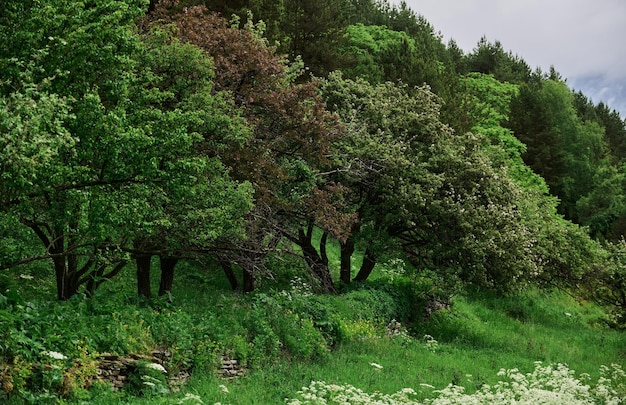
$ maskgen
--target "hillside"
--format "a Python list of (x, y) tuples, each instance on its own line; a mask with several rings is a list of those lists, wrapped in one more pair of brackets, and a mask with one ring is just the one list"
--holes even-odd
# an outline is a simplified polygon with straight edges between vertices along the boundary
[[(116, 0), (27, 2), (12, 0), (0, 5), (0, 322), (0, 398), (13, 403), (125, 401), (268, 403), (307, 399), (296, 392), (322, 379), (326, 396), (346, 395), (347, 384), (364, 389), (365, 404), (377, 395), (399, 393), (383, 401), (467, 401), (456, 385), (483, 402), (508, 401), (511, 395), (610, 403), (624, 396), (625, 323), (626, 123), (618, 113), (571, 90), (558, 71), (532, 71), (523, 58), (483, 38), (468, 55), (451, 42), (445, 45), (428, 21), (406, 6), (374, 1), (235, 1), (229, 2)], [(511, 380), (534, 385), (523, 394), (500, 379), (499, 369)], [(122, 393), (112, 393), (97, 377), (115, 376)], [(188, 383), (180, 394), (171, 391), (171, 377)], [(218, 378), (221, 369), (246, 376), (232, 381)]]

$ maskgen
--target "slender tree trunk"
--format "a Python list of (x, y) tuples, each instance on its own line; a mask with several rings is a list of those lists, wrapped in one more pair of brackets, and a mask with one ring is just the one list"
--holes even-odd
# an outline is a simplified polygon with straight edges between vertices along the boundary
[(77, 263), (76, 255), (69, 254), (65, 255), (66, 245), (65, 247), (66, 239), (62, 227), (55, 227), (54, 231), (50, 228), (43, 224), (31, 223), (27, 221), (25, 223), (34, 231), (44, 245), (45, 249), (53, 255), (53, 263), (55, 275), (57, 295), (57, 299), (61, 301), (71, 298), (78, 290)]
[(92, 298), (94, 294), (96, 289), (96, 279), (97, 279), (102, 276), (104, 270), (104, 266), (99, 266), (95, 271), (91, 273), (88, 280), (86, 284), (86, 289), (87, 295)]
[(328, 232), (324, 232), (321, 238), (320, 239), (320, 254), (322, 262), (324, 265), (328, 266), (329, 260), (327, 254), (327, 246)]
[(364, 281), (368, 278), (371, 273), (377, 262), (375, 257), (369, 248), (364, 252), (363, 262), (359, 271), (357, 275), (354, 279), (354, 281)]
[(65, 300), (70, 298), (66, 296), (66, 292), (65, 285), (67, 281), (66, 272), (66, 263), (64, 257), (55, 257), (53, 260), (56, 281), (57, 291), (57, 296), (58, 300)]
[(351, 259), (355, 249), (354, 243), (351, 239), (347, 239), (345, 243), (340, 243), (340, 280), (342, 284), (346, 285), (350, 284), (351, 280)]
[(313, 226), (309, 225), (306, 233), (300, 228), (299, 233), (298, 244), (302, 250), (305, 259), (310, 269), (321, 283), (324, 290), (329, 293), (335, 293), (336, 291), (335, 287), (334, 287), (328, 264), (324, 262), (323, 258), (318, 253), (312, 243)]
[(159, 0), (150, 0), (147, 12), (149, 13), (154, 11), (156, 8), (157, 3), (158, 5)]
[(236, 277), (230, 261), (226, 260), (227, 259), (218, 258), (218, 260), (220, 264), (223, 269), (226, 276), (230, 284), (233, 291), (235, 291), (239, 288), (237, 277)]
[(244, 265), (243, 272), (243, 292), (245, 293), (249, 293), (253, 291), (254, 291), (256, 282), (253, 269), (249, 268), (246, 268)]
[(160, 296), (164, 295), (172, 290), (174, 275), (174, 269), (179, 260), (178, 258), (159, 256), (160, 260), (161, 274), (160, 285), (158, 294)]
[(64, 283), (65, 289), (64, 295), (66, 300), (77, 294), (80, 284), (80, 276), (78, 268), (78, 258), (76, 254), (71, 253), (67, 255), (67, 261), (66, 282)]
[(71, 254), (66, 257), (62, 256), (58, 257), (53, 260), (55, 271), (57, 290), (57, 298), (62, 301), (70, 298), (78, 292), (79, 284), (78, 284), (76, 264), (76, 256)]
[(148, 298), (151, 298), (150, 273), (151, 255), (137, 255), (135, 258), (136, 262), (137, 272), (137, 281), (138, 295)]

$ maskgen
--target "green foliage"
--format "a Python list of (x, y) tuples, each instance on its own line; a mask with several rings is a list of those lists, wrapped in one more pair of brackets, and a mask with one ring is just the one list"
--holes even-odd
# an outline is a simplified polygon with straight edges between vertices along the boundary
[[(341, 115), (348, 129), (346, 137), (336, 144), (336, 163), (346, 175), (340, 181), (352, 187), (355, 198), (350, 203), (359, 214), (361, 237), (367, 236), (366, 229), (376, 230), (376, 244), (386, 243), (384, 250), (401, 248), (416, 268), (440, 272), (448, 280), (459, 279), (493, 288), (506, 288), (533, 271), (536, 266), (525, 254), (531, 243), (530, 234), (521, 223), (517, 206), (521, 200), (520, 188), (509, 179), (506, 172), (492, 163), (486, 147), (487, 138), (477, 135), (456, 135), (440, 121), (439, 100), (426, 88), (416, 88), (409, 94), (404, 86), (390, 83), (374, 86), (362, 80), (349, 81), (333, 74), (323, 88), (328, 104)], [(370, 240), (356, 240), (369, 247)]]
[(169, 391), (168, 385), (165, 377), (166, 371), (161, 369), (158, 364), (144, 361), (139, 361), (133, 371), (128, 377), (128, 382), (125, 386), (124, 389), (132, 395), (150, 397), (161, 396), (168, 393)]
[(473, 123), (470, 130), (486, 136), (492, 145), (491, 154), (495, 165), (506, 165), (510, 176), (525, 189), (533, 189), (543, 194), (548, 194), (548, 189), (543, 178), (533, 172), (522, 160), (522, 156), (526, 148), (505, 125), (509, 119), (511, 99), (519, 93), (519, 87), (513, 84), (500, 82), (492, 76), (478, 73), (471, 73), (462, 79), (462, 85), (468, 97), (464, 100), (468, 115)]
[(363, 319), (386, 325), (394, 319), (403, 323), (412, 322), (420, 317), (421, 301), (419, 295), (422, 291), (416, 291), (415, 285), (402, 278), (394, 283), (383, 281), (373, 281), (355, 285), (354, 289), (346, 293), (334, 304), (344, 308), (352, 320)]
[(415, 41), (404, 32), (395, 31), (383, 26), (366, 26), (362, 24), (348, 26), (346, 34), (349, 39), (349, 44), (344, 51), (354, 54), (357, 62), (353, 68), (343, 70), (347, 77), (353, 78), (360, 77), (372, 83), (380, 83), (386, 81), (394, 81), (408, 76), (402, 71), (398, 71), (398, 67), (409, 70), (416, 59), (417, 51)]
[(469, 72), (474, 72), (493, 75), (498, 81), (519, 84), (529, 81), (531, 76), (531, 69), (523, 59), (509, 51), (505, 51), (501, 43), (498, 40), (493, 43), (489, 43), (486, 37), (482, 37), (472, 52), (465, 57), (464, 66)]
[[(0, 55), (3, 64), (29, 67), (25, 74), (8, 76), (7, 82), (20, 91), (7, 93), (2, 103), (3, 132), (7, 132), (7, 152), (14, 150), (24, 162), (28, 161), (31, 172), (25, 172), (19, 159), (6, 155), (1, 162), (7, 179), (3, 183), (3, 209), (10, 203), (16, 217), (36, 234), (47, 254), (58, 254), (54, 261), (59, 299), (69, 299), (85, 283), (90, 294), (102, 281), (117, 275), (128, 259), (122, 252), (129, 249), (136, 238), (152, 239), (154, 245), (163, 250), (203, 249), (221, 237), (238, 238), (243, 235), (242, 216), (251, 209), (251, 189), (249, 185), (232, 181), (217, 155), (228, 146), (239, 146), (248, 138), (249, 131), (244, 120), (237, 112), (229, 95), (213, 93), (211, 61), (200, 50), (172, 39), (167, 33), (154, 31), (140, 36), (134, 23), (142, 11), (143, 2), (106, 1), (87, 8), (83, 3), (62, 2), (15, 10), (23, 14), (18, 25), (3, 40), (9, 41), (25, 37), (24, 48), (7, 46)], [(28, 116), (34, 106), (41, 110), (39, 116)], [(43, 27), (47, 35), (39, 31), (26, 32), (34, 26)], [(41, 145), (35, 155), (28, 143)], [(25, 136), (28, 142), (19, 142)]]
[(605, 267), (594, 273), (594, 279), (587, 286), (587, 294), (597, 302), (607, 306), (607, 310), (609, 313), (608, 323), (612, 326), (622, 330), (626, 329), (626, 243), (623, 239), (618, 242), (607, 244), (608, 257)]
[(276, 357), (280, 348), (284, 349), (295, 358), (302, 360), (319, 359), (327, 354), (328, 345), (320, 330), (315, 328), (314, 320), (296, 303), (292, 302), (292, 297), (289, 293), (273, 296), (260, 293), (254, 296), (253, 309), (249, 316), (250, 320), (252, 337), (256, 350), (261, 349), (263, 354), (271, 359)]
[[(0, 269), (0, 381), (4, 399), (29, 402), (82, 401), (165, 403), (202, 402), (199, 396), (167, 393), (166, 375), (140, 363), (122, 395), (89, 390), (99, 353), (140, 354), (167, 347), (167, 370), (206, 375), (212, 387), (197, 388), (206, 398), (229, 401), (229, 389), (212, 378), (224, 354), (251, 366), (249, 379), (235, 383), (249, 402), (277, 403), (318, 378), (391, 393), (415, 383), (466, 384), (470, 396), (493, 395), (483, 384), (508, 393), (512, 385), (493, 376), (499, 367), (524, 367), (528, 374), (510, 370), (506, 376), (525, 387), (556, 376), (544, 367), (531, 373), (533, 361), (567, 362), (585, 373), (624, 355), (622, 335), (604, 330), (604, 324), (624, 328), (624, 243), (600, 245), (570, 219), (588, 227), (594, 237), (619, 240), (624, 230), (623, 172), (624, 122), (604, 105), (595, 106), (569, 90), (556, 71), (531, 75), (525, 61), (483, 38), (473, 52), (465, 56), (452, 41), (446, 49), (430, 24), (405, 4), (367, 1), (236, 1), (212, 6), (249, 16), (246, 24), (208, 13), (195, 0), (164, 2), (145, 20), (146, 0), (49, 1), (7, 1), (0, 3)], [(160, 300), (134, 299), (125, 265), (135, 253), (193, 256), (214, 249), (218, 243), (248, 275), (276, 273), (279, 283), (263, 279), (260, 292), (242, 297), (213, 287), (213, 271), (184, 267), (181, 289)], [(311, 244), (314, 224), (337, 237), (337, 243), (356, 247), (380, 269), (378, 280), (345, 287), (338, 296), (317, 296), (302, 275), (306, 262), (281, 255), (286, 235), (305, 249)], [(597, 308), (543, 292), (511, 293), (536, 284), (546, 289), (555, 286), (610, 306), (608, 321)], [(4, 269), (39, 259), (53, 262), (58, 299), (66, 301), (49, 306), (50, 268), (33, 264), (7, 273)], [(451, 301), (465, 283), (511, 295), (470, 292)], [(557, 376), (584, 390), (567, 368), (557, 367)], [(458, 388), (441, 389), (442, 398), (470, 398)], [(314, 261), (311, 248), (308, 265), (321, 263), (330, 274), (326, 250)], [(119, 274), (125, 276), (99, 292), (95, 287)], [(603, 371), (619, 382), (623, 375), (616, 367)], [(320, 85), (303, 74), (308, 70), (324, 77)], [(300, 239), (294, 236), (305, 224), (311, 231)], [(295, 62), (291, 64), (278, 54), (284, 50)], [(79, 293), (84, 284), (91, 300)]]
[(623, 193), (625, 177), (624, 172), (624, 166), (609, 165), (606, 161), (602, 161), (599, 166), (594, 176), (592, 189), (576, 202), (576, 210), (580, 223), (589, 228), (590, 235), (596, 238), (604, 238), (615, 241), (620, 239), (624, 233), (626, 204), (625, 197)]
[[(247, 403), (253, 398), (265, 402), (281, 401), (312, 381), (320, 379), (340, 384), (349, 383), (369, 391), (393, 392), (422, 383), (443, 387), (453, 380), (465, 385), (470, 394), (482, 383), (496, 384), (495, 374), (500, 367), (532, 370), (533, 361), (566, 362), (575, 369), (596, 376), (599, 364), (610, 364), (624, 347), (621, 333), (605, 329), (602, 310), (590, 304), (579, 304), (566, 294), (532, 291), (504, 298), (496, 294), (475, 294), (454, 299), (452, 306), (430, 312), (429, 321), (424, 323), (426, 300), (431, 296), (428, 283), (396, 275), (392, 284), (387, 277), (357, 285), (340, 296), (314, 296), (309, 285), (301, 280), (281, 289), (266, 281), (264, 287), (268, 292), (242, 296), (216, 286), (212, 273), (192, 278), (193, 271), (186, 269), (173, 292), (176, 305), (166, 300), (142, 300), (133, 298), (133, 284), (121, 278), (103, 286), (91, 300), (79, 296), (54, 306), (25, 295), (25, 305), (11, 303), (0, 309), (1, 323), (10, 327), (2, 328), (0, 374), (11, 376), (14, 397), (40, 400), (57, 397), (59, 388), (68, 401), (151, 403), (175, 403), (189, 393), (208, 399)], [(99, 353), (115, 351), (120, 354), (149, 353), (154, 347), (165, 348), (173, 355), (165, 365), (170, 376), (180, 370), (191, 370), (194, 378), (181, 394), (164, 393), (163, 374), (154, 375), (143, 367), (134, 374), (135, 384), (123, 394), (112, 394), (110, 390), (86, 389), (94, 372), (93, 363)], [(246, 378), (229, 383), (210, 377), (220, 366), (220, 353), (252, 366)], [(52, 364), (60, 361), (60, 376), (50, 368), (43, 372), (32, 368), (33, 363)], [(422, 399), (430, 396), (430, 389), (417, 395)], [(218, 388), (220, 384), (228, 386), (229, 394)], [(464, 374), (473, 374), (472, 382)], [(590, 353), (587, 347), (598, 347)]]
[(564, 82), (539, 79), (539, 81), (521, 87), (519, 96), (513, 99), (510, 126), (516, 136), (529, 147), (523, 157), (528, 165), (545, 179), (552, 193), (561, 199), (559, 210), (568, 219), (578, 222), (579, 218), (576, 208), (576, 202), (594, 187), (594, 175), (598, 170), (605, 155), (606, 149), (603, 137), (603, 130), (595, 123), (581, 121), (576, 114), (573, 95)]
[(23, 90), (14, 92), (5, 97), (0, 98), (0, 151), (0, 169), (2, 173), (0, 180), (0, 207), (18, 203), (29, 193), (43, 188), (49, 178), (55, 176), (55, 160), (60, 154), (65, 153), (74, 145), (75, 140), (62, 123), (72, 119), (67, 99), (48, 93), (45, 88), (50, 84), (36, 85), (27, 83)]

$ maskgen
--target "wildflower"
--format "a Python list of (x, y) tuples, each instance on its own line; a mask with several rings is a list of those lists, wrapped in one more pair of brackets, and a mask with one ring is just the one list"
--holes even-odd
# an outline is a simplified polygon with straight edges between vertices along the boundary
[(51, 358), (58, 360), (66, 360), (67, 358), (67, 356), (66, 356), (61, 353), (53, 351), (48, 351), (41, 353)]
[(377, 369), (381, 369), (384, 367), (376, 363), (371, 362), (373, 363), (370, 363), (371, 366)]
[(199, 404), (204, 404), (200, 396), (194, 394), (188, 393), (182, 399), (178, 400), (177, 404), (183, 404), (188, 402), (186, 401), (196, 401), (192, 403)]
[(219, 387), (222, 393), (229, 393), (229, 391), (227, 387), (223, 384), (220, 384)]
[(20, 278), (23, 279), (28, 280), (32, 280), (34, 277), (32, 275), (24, 274), (20, 274)]
[(146, 365), (146, 367), (152, 369), (157, 370), (163, 373), (167, 373), (166, 369), (161, 365), (157, 363), (150, 363)]

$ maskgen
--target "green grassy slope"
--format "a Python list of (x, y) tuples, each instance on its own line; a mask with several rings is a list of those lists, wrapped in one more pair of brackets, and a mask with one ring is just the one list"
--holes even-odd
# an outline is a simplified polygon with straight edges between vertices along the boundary
[[(282, 403), (312, 381), (352, 385), (368, 392), (394, 393), (404, 388), (416, 389), (418, 399), (433, 397), (433, 387), (440, 389), (451, 383), (464, 386), (471, 393), (483, 385), (497, 383), (500, 368), (518, 368), (524, 373), (532, 371), (537, 360), (547, 364), (565, 363), (578, 374), (587, 373), (597, 382), (599, 367), (615, 363), (626, 368), (626, 340), (623, 333), (605, 327), (603, 311), (590, 303), (579, 303), (563, 292), (543, 292), (532, 289), (510, 297), (501, 297), (483, 292), (471, 292), (453, 299), (451, 305), (425, 318), (421, 312), (420, 291), (411, 279), (395, 275), (392, 283), (383, 263), (372, 281), (335, 296), (313, 295), (306, 283), (306, 273), (299, 262), (277, 261), (275, 279), (263, 281), (259, 291), (246, 296), (230, 291), (223, 275), (211, 266), (182, 263), (177, 272), (171, 301), (166, 298), (148, 300), (136, 299), (131, 267), (124, 276), (104, 285), (93, 300), (79, 297), (59, 304), (44, 292), (52, 289), (49, 278), (40, 270), (32, 269), (33, 280), (18, 277), (19, 292), (24, 302), (0, 310), (3, 322), (10, 321), (11, 331), (0, 337), (3, 351), (17, 353), (20, 360), (41, 361), (41, 350), (52, 350), (74, 357), (91, 358), (102, 352), (127, 353), (146, 353), (155, 347), (167, 348), (173, 355), (167, 364), (169, 371), (192, 369), (192, 378), (181, 392), (164, 395), (136, 387), (123, 392), (111, 393), (104, 386), (65, 394), (65, 402), (103, 404), (114, 403), (147, 404), (197, 403), (260, 404)], [(47, 386), (37, 388), (25, 383), (22, 388), (24, 395), (11, 394), (2, 398), (10, 403), (22, 403), (29, 394), (33, 401), (53, 403), (60, 389), (51, 378)], [(245, 376), (228, 382), (217, 376), (218, 356), (224, 352), (250, 366)], [(388, 325), (394, 318), (402, 323), (390, 332)], [(36, 376), (44, 381), (51, 375)]]

